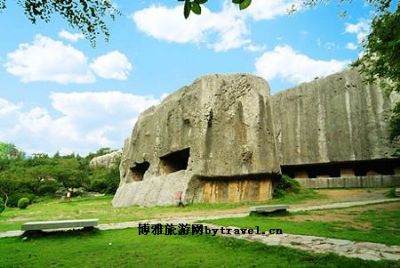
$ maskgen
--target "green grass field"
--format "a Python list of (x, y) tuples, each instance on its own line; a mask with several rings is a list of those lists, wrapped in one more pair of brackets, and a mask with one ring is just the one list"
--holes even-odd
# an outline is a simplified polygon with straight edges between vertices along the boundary
[(277, 217), (271, 216), (250, 216), (242, 218), (238, 218), (211, 220), (206, 222), (224, 226), (232, 226), (253, 228), (260, 225), (260, 229), (265, 230), (272, 228), (278, 228), (282, 229), (284, 233), (310, 235), (328, 237), (359, 241), (365, 241), (396, 245), (400, 245), (400, 201), (383, 205), (373, 205), (355, 208), (339, 209), (335, 209), (297, 213), (292, 213), (286, 216), (281, 216)]
[[(84, 232), (60, 232), (47, 235), (30, 237), (25, 242), (21, 237), (5, 238), (0, 239), (0, 267), (400, 267), (400, 262), (382, 261), (366, 261), (329, 254), (313, 254), (289, 248), (267, 246), (257, 242), (252, 242), (223, 237), (201, 236), (171, 236), (159, 235), (139, 236), (137, 229)], [(215, 224), (253, 228), (257, 225), (263, 230), (280, 227), (286, 233), (313, 235), (400, 245), (400, 202), (385, 204), (336, 210), (320, 210), (273, 217), (257, 216), (209, 221)], [(116, 209), (111, 206), (111, 196), (96, 198), (76, 198), (68, 202), (53, 199), (33, 204), (25, 210), (7, 208), (0, 216), (0, 231), (19, 229), (22, 222), (40, 220), (99, 218), (101, 223), (109, 223), (166, 217), (176, 217), (192, 215), (202, 216), (211, 213), (229, 213), (233, 210), (243, 208), (247, 211), (248, 206), (266, 204), (299, 204), (315, 200), (327, 200), (326, 196), (308, 190), (296, 195), (288, 195), (284, 198), (261, 203), (257, 202), (233, 204), (196, 204), (181, 208), (172, 206), (143, 208), (138, 206)]]
[(111, 204), (112, 196), (108, 196), (92, 198), (75, 198), (70, 201), (55, 200), (55, 199), (32, 204), (27, 209), (23, 210), (16, 208), (7, 208), (4, 212), (0, 214), (0, 232), (11, 230), (18, 230), (23, 222), (29, 221), (46, 220), (74, 219), (89, 218), (99, 218), (100, 223), (110, 223), (131, 221), (135, 221), (143, 219), (148, 219), (173, 216), (183, 216), (195, 213), (204, 214), (211, 211), (215, 211), (239, 208), (254, 205), (283, 203), (292, 204), (314, 199), (323, 199), (327, 197), (310, 190), (304, 190), (299, 194), (292, 194), (280, 199), (276, 199), (265, 202), (232, 203), (230, 204), (195, 204), (180, 208), (175, 206), (155, 207), (143, 207), (133, 206), (125, 208), (114, 208)]
[(338, 256), (331, 254), (312, 254), (302, 251), (280, 247), (271, 247), (258, 243), (228, 238), (204, 236), (167, 236), (163, 235), (157, 236), (151, 235), (139, 236), (136, 229), (127, 229), (125, 230), (99, 231), (92, 233), (68, 233), (54, 234), (42, 237), (34, 238), (23, 241), (19, 238), (6, 238), (0, 239), (0, 267), (400, 267), (399, 263), (387, 261), (366, 261)]

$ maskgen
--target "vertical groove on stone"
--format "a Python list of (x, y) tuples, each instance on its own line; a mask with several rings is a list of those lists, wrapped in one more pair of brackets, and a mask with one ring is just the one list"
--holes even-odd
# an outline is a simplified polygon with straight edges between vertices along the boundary
[(324, 100), (319, 87), (317, 91), (318, 101), (318, 113), (317, 117), (318, 123), (318, 149), (321, 163), (322, 162), (327, 162), (329, 161), (328, 156), (328, 152), (326, 136), (326, 113)]
[(353, 133), (352, 128), (351, 111), (350, 98), (350, 94), (348, 90), (346, 90), (345, 93), (345, 102), (347, 121), (349, 133), (350, 147), (350, 158), (351, 160), (355, 160), (355, 152), (353, 144)]

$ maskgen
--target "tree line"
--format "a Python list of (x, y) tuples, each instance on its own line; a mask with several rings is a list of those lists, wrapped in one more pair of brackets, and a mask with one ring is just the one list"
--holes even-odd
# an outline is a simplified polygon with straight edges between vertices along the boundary
[(90, 160), (97, 156), (110, 152), (110, 148), (103, 148), (94, 153), (91, 153), (84, 157), (77, 154), (63, 155), (57, 153), (52, 156), (45, 154), (36, 154), (26, 157), (24, 152), (17, 149), (13, 144), (5, 143), (0, 143), (0, 197), (8, 207), (17, 207), (19, 199), (26, 197), (32, 202), (45, 198), (65, 195), (66, 192), (72, 190), (72, 194), (80, 194), (86, 192), (95, 192), (107, 194), (114, 194), (119, 184), (119, 163), (116, 163), (112, 168), (94, 167), (89, 166)]

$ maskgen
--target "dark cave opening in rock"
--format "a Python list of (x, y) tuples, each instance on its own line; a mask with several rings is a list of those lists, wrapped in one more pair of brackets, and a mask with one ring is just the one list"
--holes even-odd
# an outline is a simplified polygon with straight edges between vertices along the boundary
[(141, 163), (135, 163), (134, 166), (130, 168), (131, 172), (132, 179), (135, 181), (138, 181), (143, 180), (144, 175), (147, 170), (149, 169), (150, 165), (150, 163), (146, 161), (145, 161)]
[(160, 158), (160, 171), (161, 175), (165, 175), (182, 170), (186, 170), (188, 166), (188, 163), (190, 155), (190, 148), (185, 148), (185, 149), (173, 152), (168, 154), (161, 157)]

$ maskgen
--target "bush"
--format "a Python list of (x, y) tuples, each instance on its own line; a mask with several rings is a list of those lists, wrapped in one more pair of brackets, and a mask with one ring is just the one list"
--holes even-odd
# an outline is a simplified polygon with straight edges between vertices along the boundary
[(273, 196), (274, 198), (278, 198), (282, 197), (288, 193), (292, 192), (293, 193), (299, 193), (301, 187), (298, 181), (286, 175), (282, 175), (281, 179), (277, 185), (276, 186), (274, 190)]
[(0, 198), (0, 213), (2, 213), (3, 212), (5, 208), (5, 204), (2, 198)]
[(22, 199), (21, 197), (18, 201), (18, 207), (21, 209), (26, 209), (30, 203), (30, 200), (28, 198), (24, 197)]
[(10, 207), (18, 207), (18, 202), (21, 198), (25, 197), (29, 199), (30, 201), (30, 203), (34, 201), (37, 197), (37, 196), (31, 193), (27, 192), (27, 190), (23, 191), (25, 192), (14, 192), (10, 193), (7, 206)]

